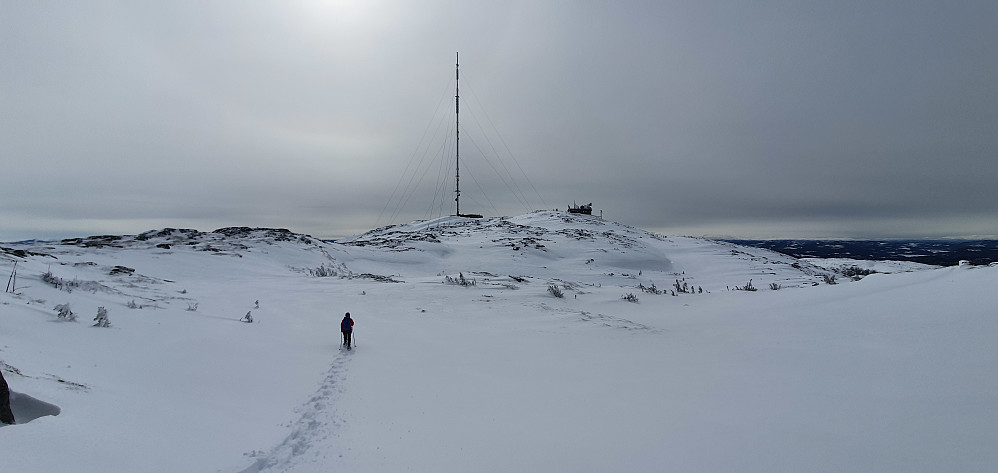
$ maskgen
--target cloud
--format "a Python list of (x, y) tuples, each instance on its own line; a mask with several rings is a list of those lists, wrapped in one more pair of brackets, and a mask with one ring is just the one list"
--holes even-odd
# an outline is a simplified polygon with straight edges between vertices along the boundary
[(863, 2), (673, 2), (561, 3), (296, 1), (231, 4), (21, 3), (6, 7), (0, 26), (5, 73), (0, 76), (4, 172), (0, 177), (0, 216), (8, 223), (0, 239), (33, 237), (32, 232), (140, 232), (156, 226), (278, 226), (324, 236), (453, 211), (451, 127), (454, 51), (462, 52), (462, 188), (469, 210), (512, 214), (590, 200), (610, 218), (634, 225), (707, 234), (839, 233), (876, 237), (998, 233), (998, 194), (992, 183), (998, 175), (998, 89), (992, 86), (998, 41), (991, 31), (998, 7), (983, 2), (879, 4)]

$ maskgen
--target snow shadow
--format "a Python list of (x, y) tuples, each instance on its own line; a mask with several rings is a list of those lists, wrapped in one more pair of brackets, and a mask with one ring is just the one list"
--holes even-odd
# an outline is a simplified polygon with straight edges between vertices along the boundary
[(10, 406), (17, 424), (23, 424), (44, 416), (55, 416), (61, 414), (61, 408), (53, 404), (39, 400), (27, 394), (10, 391)]

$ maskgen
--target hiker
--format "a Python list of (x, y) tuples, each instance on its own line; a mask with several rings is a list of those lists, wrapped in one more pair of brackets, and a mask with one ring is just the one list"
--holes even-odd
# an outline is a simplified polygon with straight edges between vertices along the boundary
[(347, 312), (341, 322), (341, 331), (343, 335), (344, 343), (348, 350), (351, 349), (352, 328), (354, 324), (349, 312)]
[(15, 424), (15, 420), (10, 405), (10, 392), (7, 383), (2, 374), (2, 370), (0, 370), (0, 422), (7, 424)]

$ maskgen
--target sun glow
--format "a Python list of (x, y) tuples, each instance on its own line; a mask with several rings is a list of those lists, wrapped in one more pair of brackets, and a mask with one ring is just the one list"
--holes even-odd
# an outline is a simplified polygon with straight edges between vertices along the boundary
[(303, 24), (322, 29), (332, 28), (353, 30), (366, 29), (377, 24), (383, 13), (387, 9), (383, 3), (378, 1), (352, 0), (299, 0), (294, 4), (300, 15)]

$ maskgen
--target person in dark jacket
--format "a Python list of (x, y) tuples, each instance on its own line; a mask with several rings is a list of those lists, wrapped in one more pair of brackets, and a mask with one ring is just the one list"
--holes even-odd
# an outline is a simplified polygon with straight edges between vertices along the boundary
[(351, 349), (352, 335), (352, 330), (354, 323), (353, 319), (351, 317), (349, 312), (347, 312), (341, 322), (341, 331), (343, 335), (344, 344), (348, 350)]
[(2, 371), (0, 371), (0, 422), (7, 424), (15, 424), (15, 420), (10, 405), (10, 392), (6, 381), (3, 376)]

